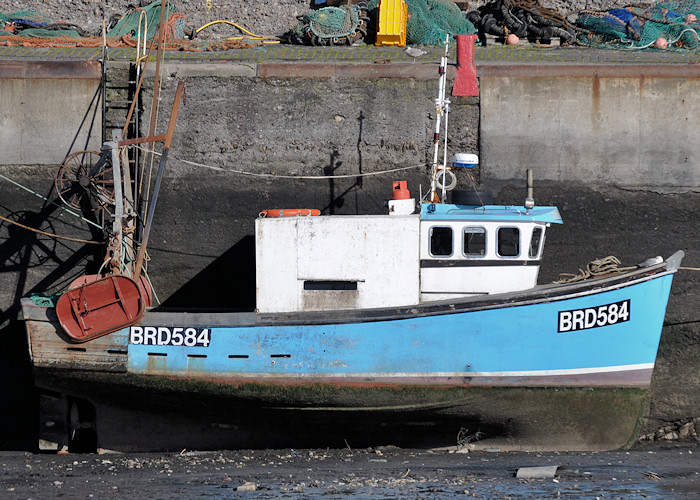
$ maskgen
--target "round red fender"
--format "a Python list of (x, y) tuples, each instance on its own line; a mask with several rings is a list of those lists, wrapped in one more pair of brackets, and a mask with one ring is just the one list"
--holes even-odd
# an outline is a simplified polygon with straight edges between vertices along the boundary
[(305, 209), (275, 209), (265, 210), (260, 213), (261, 217), (278, 217), (301, 216), (320, 216), (320, 210), (316, 209)]

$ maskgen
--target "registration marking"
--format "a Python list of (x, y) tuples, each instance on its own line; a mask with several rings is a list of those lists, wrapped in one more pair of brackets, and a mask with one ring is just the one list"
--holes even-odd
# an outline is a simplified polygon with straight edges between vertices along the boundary
[(558, 332), (563, 333), (613, 325), (630, 320), (630, 299), (622, 301), (590, 308), (560, 311), (558, 317)]
[(211, 340), (210, 328), (180, 327), (153, 327), (131, 326), (130, 330), (129, 343), (134, 345), (175, 346), (198, 347), (208, 347)]

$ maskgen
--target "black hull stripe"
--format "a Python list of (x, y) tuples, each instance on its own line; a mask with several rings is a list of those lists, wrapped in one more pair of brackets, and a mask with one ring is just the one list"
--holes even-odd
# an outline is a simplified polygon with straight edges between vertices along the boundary
[(506, 266), (510, 267), (533, 266), (540, 266), (540, 260), (528, 260), (524, 261), (520, 260), (493, 260), (471, 259), (458, 260), (436, 259), (422, 259), (420, 262), (420, 268), (441, 268), (445, 267), (449, 268), (456, 267), (493, 267)]

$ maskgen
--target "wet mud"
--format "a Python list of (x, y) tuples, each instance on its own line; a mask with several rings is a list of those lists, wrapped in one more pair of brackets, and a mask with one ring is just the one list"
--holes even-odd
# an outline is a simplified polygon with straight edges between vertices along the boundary
[[(539, 453), (472, 451), (465, 453), (451, 449), (402, 449), (391, 446), (354, 449), (350, 443), (344, 449), (297, 449), (196, 452), (185, 450), (163, 454), (36, 454), (21, 452), (0, 452), (3, 471), (0, 481), (0, 498), (194, 498), (339, 498), (349, 496), (365, 498), (435, 498), (458, 497), (491, 498), (698, 498), (700, 494), (700, 442), (646, 446), (626, 451), (595, 453)], [(526, 479), (517, 477), (519, 469), (540, 472), (548, 465), (552, 474)]]

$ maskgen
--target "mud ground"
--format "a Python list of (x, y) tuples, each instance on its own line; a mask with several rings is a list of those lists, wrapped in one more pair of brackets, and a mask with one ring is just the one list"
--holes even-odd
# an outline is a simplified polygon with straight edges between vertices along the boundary
[[(10, 452), (0, 453), (0, 498), (160, 498), (337, 498), (351, 496), (366, 498), (434, 498), (457, 497), (496, 498), (553, 498), (571, 496), (587, 498), (698, 498), (700, 494), (700, 442), (679, 445), (639, 447), (626, 452), (587, 453), (459, 452), (452, 450), (401, 449), (390, 446), (362, 449), (300, 449), (193, 452), (188, 450), (167, 454), (79, 454), (57, 455)], [(520, 468), (557, 466), (555, 475), (543, 478), (523, 479), (515, 476)]]

